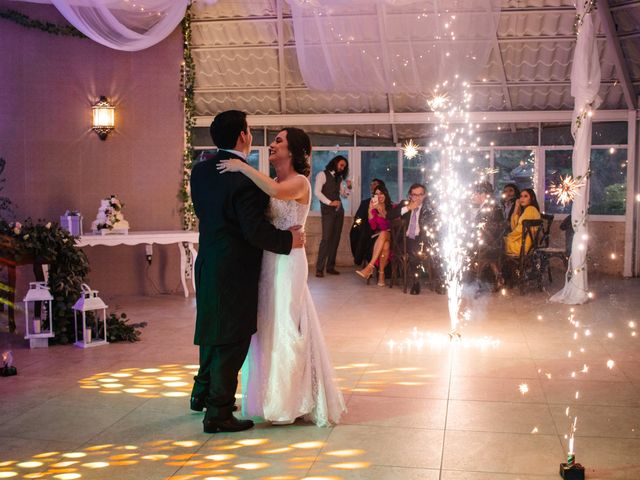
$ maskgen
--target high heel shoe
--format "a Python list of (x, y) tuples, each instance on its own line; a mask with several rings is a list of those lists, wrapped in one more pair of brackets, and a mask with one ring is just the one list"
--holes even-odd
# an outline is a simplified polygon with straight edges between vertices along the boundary
[(366, 280), (370, 277), (372, 276), (374, 269), (374, 265), (369, 263), (366, 267), (361, 270), (356, 270), (356, 274), (360, 276)]
[(386, 286), (384, 273), (382, 270), (380, 274), (379, 273), (378, 279), (377, 286), (382, 287)]

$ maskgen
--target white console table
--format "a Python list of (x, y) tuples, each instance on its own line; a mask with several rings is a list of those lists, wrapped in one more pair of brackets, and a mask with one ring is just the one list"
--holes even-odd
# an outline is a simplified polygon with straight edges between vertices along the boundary
[(187, 286), (187, 278), (191, 278), (193, 286), (195, 291), (194, 267), (197, 254), (194, 244), (198, 242), (198, 232), (188, 231), (143, 231), (139, 232), (130, 232), (127, 234), (108, 234), (104, 235), (96, 234), (89, 234), (80, 236), (76, 242), (76, 246), (80, 247), (99, 246), (135, 245), (144, 244), (148, 245), (147, 254), (152, 255), (152, 244), (177, 244), (180, 252), (180, 267), (182, 284), (185, 297), (189, 297), (189, 292)]

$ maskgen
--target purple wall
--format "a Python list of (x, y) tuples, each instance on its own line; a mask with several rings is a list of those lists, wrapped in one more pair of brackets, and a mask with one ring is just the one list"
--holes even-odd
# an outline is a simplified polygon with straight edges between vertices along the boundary
[[(122, 52), (106, 48), (88, 39), (56, 36), (0, 19), (0, 156), (7, 160), (5, 194), (17, 205), (17, 220), (29, 217), (56, 221), (66, 209), (77, 209), (85, 216), (84, 227), (87, 232), (103, 197), (116, 192), (125, 204), (124, 213), (133, 230), (166, 230), (181, 229), (178, 195), (181, 179), (181, 163), (183, 139), (180, 69), (182, 58), (182, 38), (179, 29), (158, 45), (139, 52)], [(121, 294), (154, 293), (156, 284), (163, 291), (177, 291), (178, 275), (177, 247), (156, 247), (156, 257), (149, 271), (145, 271), (144, 246), (139, 247), (87, 248), (92, 270), (89, 280), (93, 288), (99, 288), (107, 296)], [(116, 106), (116, 130), (103, 142), (90, 129), (91, 105), (103, 94)], [(34, 19), (61, 24), (67, 23), (54, 7), (50, 6), (0, 0), (0, 7), (21, 11)], [(21, 284), (29, 280), (28, 270), (22, 269)]]

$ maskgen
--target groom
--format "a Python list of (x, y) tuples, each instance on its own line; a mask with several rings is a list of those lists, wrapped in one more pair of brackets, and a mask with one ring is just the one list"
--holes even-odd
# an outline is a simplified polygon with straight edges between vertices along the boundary
[(231, 110), (217, 114), (210, 127), (212, 139), (218, 150), (217, 155), (194, 165), (191, 176), (191, 193), (195, 212), (199, 220), (199, 250), (195, 267), (196, 299), (197, 313), (194, 343), (199, 345), (199, 369), (192, 392), (191, 409), (201, 411), (206, 407), (204, 422), (204, 433), (241, 431), (252, 428), (252, 420), (238, 420), (233, 415), (238, 373), (247, 354), (252, 334), (256, 332), (258, 285), (263, 249), (280, 254), (288, 254), (292, 248), (303, 247), (304, 234), (300, 227), (294, 227), (288, 231), (278, 230), (267, 221), (264, 214), (270, 198), (241, 173), (221, 174), (215, 167), (220, 160), (231, 158), (246, 159), (251, 147), (252, 137), (244, 112)]

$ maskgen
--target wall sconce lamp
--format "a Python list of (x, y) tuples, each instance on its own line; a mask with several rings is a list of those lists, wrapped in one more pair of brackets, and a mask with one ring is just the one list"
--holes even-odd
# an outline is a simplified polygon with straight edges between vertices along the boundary
[(92, 128), (97, 134), (101, 140), (106, 140), (108, 135), (115, 126), (115, 107), (110, 104), (105, 96), (101, 96), (99, 100), (92, 108), (93, 121), (92, 122)]

